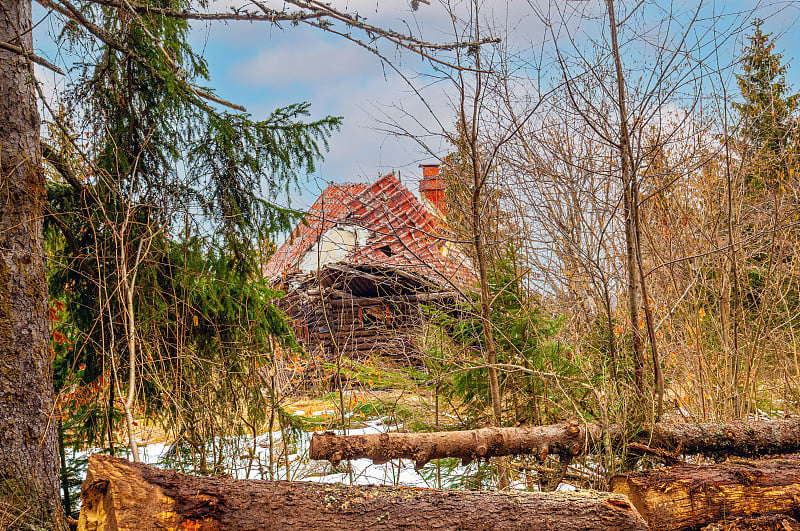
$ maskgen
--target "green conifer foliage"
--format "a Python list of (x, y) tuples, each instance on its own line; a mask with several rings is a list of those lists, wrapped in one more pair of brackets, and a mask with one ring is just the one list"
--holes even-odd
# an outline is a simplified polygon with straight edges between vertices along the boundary
[(790, 168), (790, 155), (795, 149), (796, 113), (799, 95), (791, 94), (785, 78), (787, 65), (782, 64), (782, 54), (776, 52), (771, 34), (764, 34), (761, 28), (764, 21), (757, 19), (753, 22), (754, 32), (749, 39), (742, 62), (742, 73), (736, 75), (743, 101), (733, 105), (741, 116), (740, 138), (743, 155), (750, 164), (746, 184), (758, 189), (778, 187)]
[[(135, 420), (159, 425), (180, 441), (192, 440), (192, 453), (200, 456), (202, 473), (221, 471), (204, 463), (209, 440), (218, 459), (217, 438), (235, 433), (243, 420), (260, 428), (267, 411), (262, 368), (273, 364), (275, 346), (296, 347), (285, 316), (270, 303), (280, 294), (270, 288), (260, 274), (258, 247), (291, 227), (297, 215), (275, 201), (315, 169), (341, 119), (331, 116), (309, 121), (310, 104), (300, 102), (258, 117), (209, 102), (207, 63), (189, 46), (187, 21), (135, 12), (123, 17), (118, 11), (87, 3), (79, 6), (82, 25), (65, 22), (60, 44), (84, 58), (66, 94), (65, 106), (49, 128), (48, 214), (45, 224), (49, 254), (49, 283), (52, 302), (59, 307), (58, 340), (53, 340), (55, 384), (63, 414), (63, 432), (67, 446), (99, 446), (114, 452), (125, 446), (120, 397), (129, 393), (127, 376), (130, 365), (137, 365)], [(155, 0), (138, 4), (156, 8), (187, 9), (187, 1)], [(134, 313), (135, 363), (129, 361), (130, 307)], [(126, 303), (125, 292), (134, 291), (131, 304)]]

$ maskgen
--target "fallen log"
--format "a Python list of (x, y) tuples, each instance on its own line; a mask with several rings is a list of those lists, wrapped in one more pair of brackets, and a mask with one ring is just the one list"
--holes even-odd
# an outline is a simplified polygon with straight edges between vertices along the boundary
[(800, 522), (793, 518), (783, 515), (773, 515), (768, 516), (749, 518), (740, 518), (713, 523), (703, 527), (701, 531), (800, 531)]
[(300, 482), (243, 480), (215, 477), (195, 477), (107, 456), (95, 455), (90, 458), (88, 471), (82, 487), (82, 506), (78, 530), (94, 531), (186, 529), (203, 530), (337, 530), (376, 529), (498, 530), (547, 529), (647, 530), (647, 526), (625, 496), (591, 491), (568, 493), (509, 493), (340, 485)]
[(334, 463), (348, 459), (367, 458), (378, 464), (399, 458), (413, 459), (418, 470), (431, 460), (456, 456), (466, 463), (478, 458), (489, 459), (490, 457), (527, 454), (537, 455), (542, 461), (549, 453), (569, 457), (584, 453), (586, 442), (598, 438), (599, 426), (568, 422), (548, 426), (522, 426), (503, 428), (485, 428), (463, 431), (424, 433), (389, 433), (343, 436), (336, 435), (332, 432), (316, 433), (312, 436), (309, 454), (312, 459), (330, 461)]
[[(578, 455), (596, 448), (603, 430), (597, 424), (584, 424), (571, 421), (565, 423), (543, 426), (524, 426), (430, 433), (391, 433), (345, 436), (339, 436), (330, 432), (314, 434), (311, 441), (310, 458), (335, 462), (345, 459), (367, 458), (379, 463), (398, 458), (413, 459), (420, 467), (432, 459), (458, 457), (468, 461), (478, 458), (525, 454), (538, 456), (542, 460), (550, 453), (566, 457)], [(702, 454), (719, 459), (726, 456), (757, 457), (800, 452), (800, 419), (780, 419), (782, 420), (711, 424), (684, 424), (656, 423), (632, 437), (613, 425), (609, 430), (613, 443), (619, 444), (627, 439), (644, 443), (650, 452), (667, 456)], [(633, 445), (632, 450), (644, 447)]]
[(712, 523), (779, 515), (795, 518), (800, 517), (800, 461), (772, 460), (762, 462), (734, 463), (708, 466), (688, 465), (656, 469), (615, 476), (610, 483), (610, 491), (627, 495), (631, 501), (653, 530), (664, 531), (695, 529)]
[(726, 456), (755, 457), (795, 453), (800, 451), (800, 418), (762, 421), (753, 421), (729, 423), (704, 423), (682, 424), (658, 423), (640, 433), (638, 439), (652, 447), (656, 447), (671, 451), (678, 451), (686, 455), (701, 454), (722, 458)]

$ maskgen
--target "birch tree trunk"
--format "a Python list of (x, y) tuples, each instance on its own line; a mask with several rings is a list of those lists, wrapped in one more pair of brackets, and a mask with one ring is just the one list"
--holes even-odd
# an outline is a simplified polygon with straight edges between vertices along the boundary
[[(40, 167), (39, 120), (34, 93), (35, 80), (31, 63), (20, 55), (0, 48), (0, 527), (35, 525), (50, 529), (63, 527), (59, 495), (59, 460), (57, 448), (56, 421), (53, 417), (53, 391), (47, 310), (48, 297), (44, 263), (42, 219), (45, 199), (45, 179)], [(31, 4), (29, 0), (3, 0), (0, 12), (0, 42), (10, 43), (29, 52), (33, 50), (31, 32)]]

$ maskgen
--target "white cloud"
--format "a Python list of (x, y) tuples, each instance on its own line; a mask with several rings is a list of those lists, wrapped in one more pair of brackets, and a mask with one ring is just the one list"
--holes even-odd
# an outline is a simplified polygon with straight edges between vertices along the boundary
[[(323, 178), (339, 180), (373, 180), (380, 175), (396, 170), (400, 170), (404, 181), (417, 178), (419, 162), (430, 162), (433, 158), (412, 138), (391, 133), (391, 129), (405, 129), (410, 133), (426, 139), (434, 153), (443, 148), (439, 138), (428, 134), (432, 130), (437, 132), (433, 118), (423, 102), (403, 85), (396, 75), (385, 79), (376, 77), (355, 92), (344, 86), (333, 97), (340, 96), (335, 112), (344, 116), (344, 124), (340, 132), (331, 139), (331, 151), (327, 155), (320, 173)], [(426, 101), (446, 127), (451, 127), (453, 113), (440, 88), (436, 87), (424, 93)]]
[[(251, 56), (227, 66), (224, 76), (228, 82), (242, 91), (243, 101), (255, 117), (265, 116), (275, 107), (299, 101), (310, 101), (313, 120), (326, 115), (343, 116), (343, 127), (330, 138), (330, 149), (317, 172), (318, 182), (309, 186), (313, 189), (324, 186), (327, 181), (357, 181), (372, 180), (393, 170), (400, 170), (404, 180), (418, 177), (420, 162), (429, 162), (433, 159), (413, 139), (387, 133), (387, 123), (397, 123), (415, 134), (423, 134), (435, 125), (428, 108), (392, 68), (382, 64), (378, 57), (353, 43), (339, 37), (323, 33), (316, 29), (299, 27), (279, 32), (238, 49)], [(415, 85), (442, 122), (451, 124), (453, 113), (439, 85), (425, 87), (431, 80), (419, 77), (415, 70), (426, 68), (419, 57), (409, 53), (396, 54), (393, 49), (390, 58), (405, 75), (415, 79)], [(363, 15), (371, 0), (350, 1), (348, 6)], [(430, 139), (436, 152), (441, 148), (436, 138)], [(404, 0), (395, 5), (406, 7)]]
[(377, 61), (373, 56), (342, 40), (336, 41), (319, 39), (299, 41), (291, 38), (288, 45), (270, 46), (260, 51), (256, 56), (235, 65), (230, 72), (241, 82), (261, 86), (272, 86), (291, 83), (332, 83), (376, 69)]

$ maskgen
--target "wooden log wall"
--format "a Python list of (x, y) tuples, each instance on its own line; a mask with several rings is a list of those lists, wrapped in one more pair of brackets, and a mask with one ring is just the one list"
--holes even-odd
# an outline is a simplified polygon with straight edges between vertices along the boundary
[(403, 363), (416, 363), (419, 359), (420, 353), (416, 344), (423, 321), (419, 305), (424, 302), (450, 300), (456, 295), (450, 292), (379, 297), (353, 297), (344, 292), (330, 289), (322, 292), (318, 289), (294, 289), (279, 301), (279, 307), (292, 319), (297, 338), (310, 348), (321, 347), (324, 352), (332, 357), (338, 352), (347, 357), (362, 359), (374, 354), (393, 359)]

